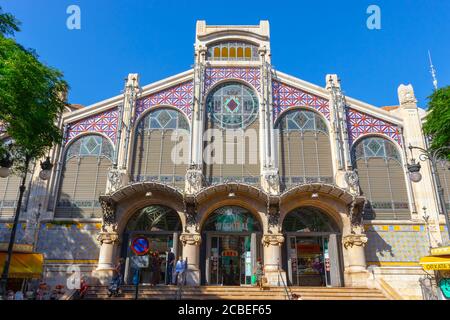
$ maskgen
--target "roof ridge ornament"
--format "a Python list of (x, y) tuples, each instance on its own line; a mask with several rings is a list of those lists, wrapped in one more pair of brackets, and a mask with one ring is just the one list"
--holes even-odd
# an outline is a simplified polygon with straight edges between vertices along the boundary
[(417, 107), (416, 105), (417, 101), (414, 92), (413, 86), (410, 84), (406, 85), (402, 84), (398, 87), (398, 96), (400, 105), (404, 107), (408, 106), (409, 107)]

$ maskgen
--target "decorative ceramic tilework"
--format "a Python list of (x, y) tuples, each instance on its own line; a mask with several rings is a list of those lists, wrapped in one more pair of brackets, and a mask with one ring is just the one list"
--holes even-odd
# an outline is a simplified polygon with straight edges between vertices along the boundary
[(355, 110), (347, 107), (347, 116), (348, 128), (350, 143), (351, 144), (360, 136), (366, 134), (374, 133), (381, 134), (388, 136), (401, 145), (402, 141), (399, 129), (397, 126), (372, 116)]
[(108, 110), (98, 114), (87, 117), (76, 122), (70, 123), (68, 127), (68, 131), (67, 142), (71, 141), (79, 135), (86, 132), (102, 133), (108, 136), (114, 143), (116, 138), (118, 125), (118, 109), (116, 106), (115, 108)]
[(175, 86), (171, 87), (150, 95), (142, 98), (137, 101), (136, 106), (136, 112), (135, 114), (136, 118), (146, 110), (152, 107), (160, 105), (167, 105), (175, 107), (181, 111), (189, 118), (191, 118), (192, 111), (193, 91), (193, 81), (188, 81)]
[(206, 68), (205, 72), (204, 85), (204, 92), (206, 93), (213, 85), (219, 81), (226, 79), (235, 79), (242, 80), (250, 84), (260, 92), (261, 92), (261, 84), (260, 69), (247, 67), (248, 68), (230, 67), (224, 67), (222, 68)]
[[(36, 251), (44, 254), (45, 259), (51, 259), (62, 260), (66, 259), (77, 260), (94, 260), (98, 259), (100, 243), (96, 239), (99, 231), (97, 225), (92, 223), (86, 224), (79, 224), (57, 225), (41, 223), (39, 232), (38, 243)], [(11, 231), (7, 224), (3, 223), (0, 226), (0, 242), (9, 242), (10, 232)], [(16, 243), (31, 243), (25, 240), (25, 224), (21, 223), (17, 230), (16, 239)], [(31, 230), (31, 234), (34, 234), (34, 230)]]
[(77, 260), (93, 260), (98, 259), (100, 243), (97, 240), (98, 230), (94, 224), (85, 224), (79, 225), (75, 224), (63, 225), (41, 224), (37, 249), (38, 252), (43, 252), (45, 259), (66, 260), (64, 259)]
[(366, 254), (366, 260), (372, 262), (418, 262), (421, 257), (427, 255), (429, 249), (427, 233), (423, 225), (419, 226), (404, 225), (400, 226), (391, 225), (387, 226), (378, 225), (374, 226), (366, 226), (366, 233), (368, 237), (368, 241), (365, 248)]
[(310, 107), (314, 109), (323, 114), (325, 118), (329, 120), (330, 116), (329, 101), (325, 99), (304, 91), (300, 89), (290, 86), (278, 81), (274, 80), (272, 82), (273, 94), (273, 107), (274, 121), (277, 119), (281, 112), (291, 107)]

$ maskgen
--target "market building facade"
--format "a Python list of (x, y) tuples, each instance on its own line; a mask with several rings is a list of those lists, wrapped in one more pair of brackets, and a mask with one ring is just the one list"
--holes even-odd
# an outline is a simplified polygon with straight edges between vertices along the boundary
[[(55, 168), (48, 182), (39, 179), (39, 169), (31, 174), (18, 237), (18, 243), (34, 243), (36, 251), (44, 254), (44, 279), (50, 283), (64, 283), (75, 269), (92, 281), (106, 282), (119, 258), (125, 258), (125, 282), (131, 283), (135, 271), (129, 260), (134, 254), (129, 245), (138, 236), (149, 240), (151, 251), (159, 253), (157, 284), (170, 283), (167, 263), (169, 255), (187, 259), (187, 285), (250, 285), (258, 260), (264, 265), (265, 275), (270, 285), (371, 287), (384, 281), (405, 298), (421, 298), (420, 280), (427, 275), (417, 263), (432, 248), (447, 242), (448, 236), (444, 217), (439, 209), (429, 165), (422, 163), (422, 181), (411, 183), (406, 165), (417, 153), (409, 154), (408, 145), (426, 147), (427, 142), (421, 131), (426, 112), (418, 107), (411, 84), (398, 87), (399, 106), (379, 108), (344, 95), (337, 75), (326, 75), (323, 86), (317, 86), (274, 69), (271, 63), (269, 23), (265, 20), (256, 26), (211, 26), (202, 21), (197, 21), (193, 69), (142, 87), (137, 73), (127, 76), (124, 93), (84, 108), (69, 106), (60, 121), (65, 140), (49, 154)], [(0, 181), (0, 242), (7, 242), (20, 178), (11, 176)], [(450, 203), (450, 175), (445, 162), (438, 169), (445, 190), (446, 206)], [(150, 269), (142, 272), (140, 281), (146, 284), (155, 280)], [(0, 138), (7, 139), (6, 130)]]

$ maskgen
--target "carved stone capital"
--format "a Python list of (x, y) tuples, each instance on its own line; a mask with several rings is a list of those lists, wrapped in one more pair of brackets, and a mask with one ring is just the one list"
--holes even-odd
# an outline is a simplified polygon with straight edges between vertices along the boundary
[(363, 234), (351, 234), (344, 236), (342, 241), (343, 243), (344, 248), (347, 249), (348, 247), (352, 248), (354, 246), (364, 247), (366, 244), (368, 240), (367, 236)]
[(119, 169), (115, 168), (110, 168), (108, 172), (108, 181), (107, 194), (111, 194), (118, 190), (122, 187), (126, 185), (128, 182), (128, 177), (126, 171), (124, 170)]
[(354, 170), (350, 171), (346, 171), (345, 174), (345, 180), (348, 186), (350, 193), (356, 196), (360, 195), (359, 181), (359, 177), (356, 171)]
[(189, 194), (190, 193), (194, 193), (200, 190), (202, 186), (203, 178), (203, 173), (200, 165), (194, 164), (192, 164), (189, 168), (186, 173), (186, 188)]
[(100, 232), (97, 238), (98, 241), (102, 244), (118, 244), (119, 242), (119, 234), (115, 232)]
[(182, 242), (183, 246), (190, 245), (200, 246), (201, 242), (201, 235), (199, 234), (188, 233), (184, 233), (180, 235), (180, 241)]
[(280, 182), (279, 173), (277, 168), (269, 167), (265, 167), (263, 170), (262, 175), (263, 181), (263, 185), (265, 185), (266, 192), (271, 193), (275, 193), (275, 194), (279, 193), (280, 186)]
[(197, 232), (197, 218), (196, 216), (197, 212), (197, 208), (195, 198), (192, 196), (186, 196), (184, 199), (185, 212), (186, 218), (186, 226), (185, 230), (187, 233), (187, 228), (190, 227), (195, 226)]
[(281, 246), (284, 242), (284, 236), (281, 234), (266, 234), (268, 235), (264, 235), (262, 239), (262, 244), (267, 247), (270, 246)]
[(279, 227), (280, 217), (280, 210), (279, 201), (277, 201), (278, 198), (271, 197), (271, 199), (269, 199), (269, 201), (267, 209), (267, 216), (269, 228), (274, 227)]
[(100, 198), (100, 203), (102, 208), (103, 214), (102, 219), (103, 217), (103, 223), (102, 228), (103, 232), (107, 232), (109, 228), (111, 228), (115, 231), (117, 229), (116, 212), (116, 203), (111, 199), (107, 197)]

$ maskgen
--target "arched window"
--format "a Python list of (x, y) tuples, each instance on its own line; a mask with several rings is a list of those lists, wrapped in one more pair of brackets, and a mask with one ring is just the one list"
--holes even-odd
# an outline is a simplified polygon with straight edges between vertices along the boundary
[(365, 207), (364, 216), (367, 219), (409, 219), (410, 215), (405, 177), (405, 171), (403, 167), (401, 157), (395, 145), (388, 140), (380, 137), (369, 137), (363, 139), (356, 144), (353, 149), (353, 162), (358, 172), (360, 188), (363, 194), (368, 200)]
[(331, 156), (331, 150), (327, 126), (321, 116), (315, 112), (307, 110), (291, 110), (281, 117), (276, 127), (278, 130), (278, 164), (280, 172), (281, 186), (285, 189), (295, 185), (316, 182), (333, 183), (333, 170)]
[(255, 217), (247, 210), (241, 207), (235, 206), (224, 206), (214, 211), (204, 224), (203, 231), (230, 232), (254, 232), (262, 230), (259, 223)]
[(326, 214), (319, 209), (312, 207), (300, 207), (288, 213), (283, 222), (283, 226), (282, 228), (283, 232), (325, 232), (330, 233), (339, 231), (337, 224)]
[(168, 108), (161, 108), (149, 113), (142, 118), (137, 126), (134, 147), (134, 156), (132, 166), (132, 176), (134, 181), (159, 181), (180, 188), (184, 188), (185, 175), (187, 170), (189, 138), (189, 124), (185, 116), (180, 112), (176, 110)]
[(66, 152), (63, 170), (62, 171), (55, 215), (58, 218), (94, 218), (101, 217), (101, 207), (98, 200), (100, 195), (105, 193), (107, 180), (108, 171), (112, 164), (112, 160), (114, 156), (114, 150), (112, 144), (103, 136), (90, 134), (80, 137), (70, 145)]
[(248, 86), (238, 82), (228, 82), (215, 87), (206, 99), (206, 119), (205, 123), (207, 138), (205, 146), (204, 164), (206, 180), (209, 184), (214, 184), (226, 182), (241, 182), (251, 184), (259, 184), (260, 169), (258, 149), (259, 145), (259, 126), (258, 117), (259, 103), (256, 93)]
[(182, 227), (180, 219), (176, 211), (168, 207), (160, 205), (152, 205), (142, 209), (133, 216), (129, 221), (126, 228), (127, 231), (158, 232), (182, 231)]
[(214, 44), (208, 47), (207, 60), (230, 61), (259, 61), (258, 46), (245, 42), (227, 41)]

